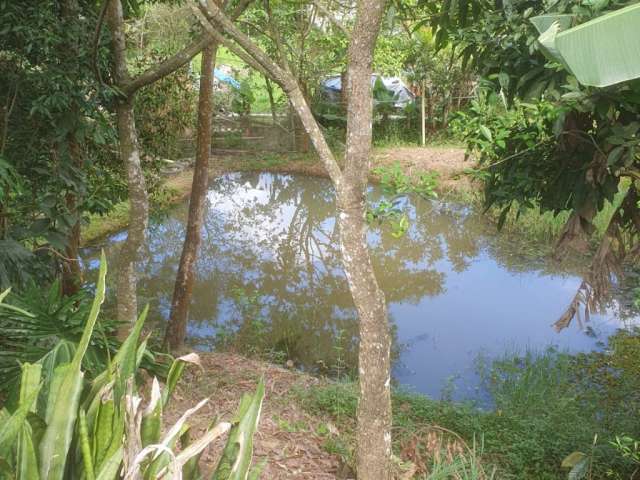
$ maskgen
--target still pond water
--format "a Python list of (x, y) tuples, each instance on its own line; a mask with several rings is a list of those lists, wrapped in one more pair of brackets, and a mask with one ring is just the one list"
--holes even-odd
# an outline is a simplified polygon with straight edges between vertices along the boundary
[[(413, 198), (405, 200), (404, 209), (410, 219), (410, 228), (402, 238), (394, 238), (388, 226), (370, 228), (369, 239), (376, 271), (388, 302), (394, 342), (394, 380), (402, 386), (437, 397), (453, 389), (453, 399), (481, 398), (477, 363), (507, 354), (555, 347), (573, 352), (600, 349), (607, 336), (625, 323), (618, 316), (620, 305), (614, 301), (610, 310), (601, 315), (593, 315), (586, 326), (575, 322), (558, 334), (552, 325), (573, 298), (581, 278), (536, 255), (523, 254), (523, 242), (496, 235), (495, 228), (470, 208), (459, 204)], [(215, 179), (209, 189), (188, 332), (189, 342), (196, 349), (232, 348), (242, 353), (265, 355), (280, 363), (291, 359), (299, 369), (334, 375), (352, 372), (357, 360), (357, 326), (354, 309), (340, 263), (332, 186), (327, 179), (280, 174), (236, 173)], [(168, 315), (187, 217), (186, 204), (152, 222), (139, 266), (139, 303), (151, 303), (151, 317), (160, 333)], [(105, 247), (114, 279), (117, 254), (126, 232), (110, 237)], [(84, 259), (89, 268), (96, 268), (98, 255), (95, 249), (86, 251)], [(369, 189), (372, 203), (382, 198), (378, 188)]]

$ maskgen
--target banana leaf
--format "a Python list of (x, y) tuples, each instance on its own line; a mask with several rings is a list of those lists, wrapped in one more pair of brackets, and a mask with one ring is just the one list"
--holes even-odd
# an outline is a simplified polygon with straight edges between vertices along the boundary
[[(640, 77), (640, 4), (636, 4), (608, 13), (580, 25), (563, 31), (557, 18), (541, 33), (539, 40), (545, 49), (565, 65), (581, 84), (589, 86), (605, 87)], [(546, 20), (536, 16), (532, 21), (540, 31), (546, 24)]]

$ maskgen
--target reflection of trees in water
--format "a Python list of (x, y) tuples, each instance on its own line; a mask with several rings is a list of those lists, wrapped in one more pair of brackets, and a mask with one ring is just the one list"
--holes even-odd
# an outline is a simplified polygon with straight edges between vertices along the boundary
[[(256, 349), (248, 342), (263, 342), (263, 346), (286, 352), (288, 357), (309, 368), (320, 364), (354, 366), (357, 358), (357, 328), (355, 311), (341, 265), (336, 227), (333, 189), (327, 180), (309, 177), (244, 173), (215, 179), (209, 195), (203, 230), (203, 240), (196, 267), (197, 275), (190, 312), (190, 334), (192, 343), (206, 344), (217, 329), (234, 332), (236, 344), (242, 349)], [(494, 257), (499, 264), (512, 271), (531, 270), (531, 262), (522, 262), (509, 242), (490, 235), (491, 226), (480, 216), (461, 206), (418, 199), (405, 206), (412, 225), (403, 237), (395, 239), (384, 228), (372, 227), (369, 236), (374, 266), (388, 303), (416, 303), (425, 297), (444, 293), (446, 271), (461, 272), (469, 267), (474, 257), (484, 252)], [(167, 220), (150, 226), (147, 249), (148, 260), (140, 263), (140, 303), (152, 300), (152, 309), (166, 319), (183, 239), (187, 208), (181, 207), (172, 212)], [(233, 291), (241, 291), (257, 296), (258, 309), (248, 314)], [(251, 326), (260, 321), (260, 335), (254, 335)], [(538, 268), (556, 273), (548, 261)], [(375, 189), (371, 194), (372, 201), (379, 195)]]

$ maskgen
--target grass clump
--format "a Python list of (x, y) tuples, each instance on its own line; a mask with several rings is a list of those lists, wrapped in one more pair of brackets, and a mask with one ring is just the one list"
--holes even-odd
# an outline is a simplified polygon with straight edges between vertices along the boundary
[[(486, 390), (491, 399), (492, 409), (481, 408), (473, 404), (434, 400), (423, 395), (396, 389), (393, 393), (394, 452), (404, 460), (409, 460), (419, 467), (415, 478), (449, 478), (433, 476), (434, 451), (458, 452), (466, 459), (476, 456), (483, 473), (479, 476), (459, 476), (454, 478), (491, 478), (543, 480), (565, 479), (570, 471), (561, 464), (566, 457), (575, 452), (589, 461), (590, 478), (629, 479), (637, 467), (632, 454), (619, 445), (623, 436), (627, 444), (640, 438), (640, 372), (636, 362), (640, 355), (640, 330), (623, 331), (612, 337), (606, 351), (572, 355), (554, 350), (505, 356), (481, 368)], [(352, 439), (357, 405), (357, 387), (354, 383), (342, 382), (325, 384), (299, 394), (304, 407), (315, 414), (328, 416), (340, 426), (344, 439)], [(454, 455), (450, 455), (449, 464), (461, 461)]]

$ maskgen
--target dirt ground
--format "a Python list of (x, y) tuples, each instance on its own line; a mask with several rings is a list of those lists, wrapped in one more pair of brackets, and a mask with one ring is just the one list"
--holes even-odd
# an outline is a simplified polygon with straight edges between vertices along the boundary
[[(465, 153), (464, 149), (452, 147), (394, 147), (374, 150), (372, 168), (391, 165), (398, 161), (407, 175), (411, 175), (426, 171), (437, 172), (439, 176), (438, 189), (443, 192), (452, 191), (471, 187), (471, 182), (464, 174), (464, 170), (472, 166), (471, 162), (465, 160)], [(309, 156), (283, 156), (281, 161), (275, 163), (261, 162), (259, 158), (248, 160), (244, 157), (227, 153), (218, 155), (214, 154), (210, 160), (210, 174), (212, 178), (223, 173), (240, 170), (258, 170), (288, 173), (297, 173), (320, 176), (327, 176), (326, 172), (319, 161)], [(180, 197), (188, 196), (191, 188), (192, 170), (188, 168), (183, 171), (169, 177), (166, 182), (166, 186), (177, 191)], [(371, 180), (376, 181), (375, 175), (371, 174)]]
[[(289, 479), (329, 479), (346, 478), (339, 473), (342, 469), (338, 458), (326, 452), (322, 447), (327, 435), (318, 433), (320, 424), (326, 431), (327, 423), (306, 413), (294, 400), (292, 392), (296, 389), (304, 389), (321, 381), (302, 373), (228, 353), (201, 353), (202, 369), (190, 366), (180, 382), (165, 418), (167, 426), (173, 424), (183, 412), (205, 398), (210, 398), (210, 402), (192, 417), (191, 423), (194, 433), (193, 438), (204, 432), (214, 419), (229, 421), (236, 411), (242, 394), (253, 392), (261, 377), (265, 382), (265, 396), (258, 431), (255, 436), (253, 464), (258, 466), (263, 460), (267, 462), (260, 478), (272, 480)], [(208, 478), (217, 464), (225, 439), (209, 446), (202, 456), (201, 465), (204, 478)], [(329, 430), (337, 433), (335, 427), (329, 423)]]
[(471, 187), (471, 182), (464, 174), (464, 170), (472, 166), (471, 161), (465, 161), (465, 149), (450, 147), (393, 147), (395, 148), (375, 149), (374, 154), (374, 166), (391, 165), (396, 162), (400, 162), (406, 174), (411, 175), (421, 172), (428, 171), (437, 172), (439, 176), (438, 189), (443, 192), (447, 192)]

